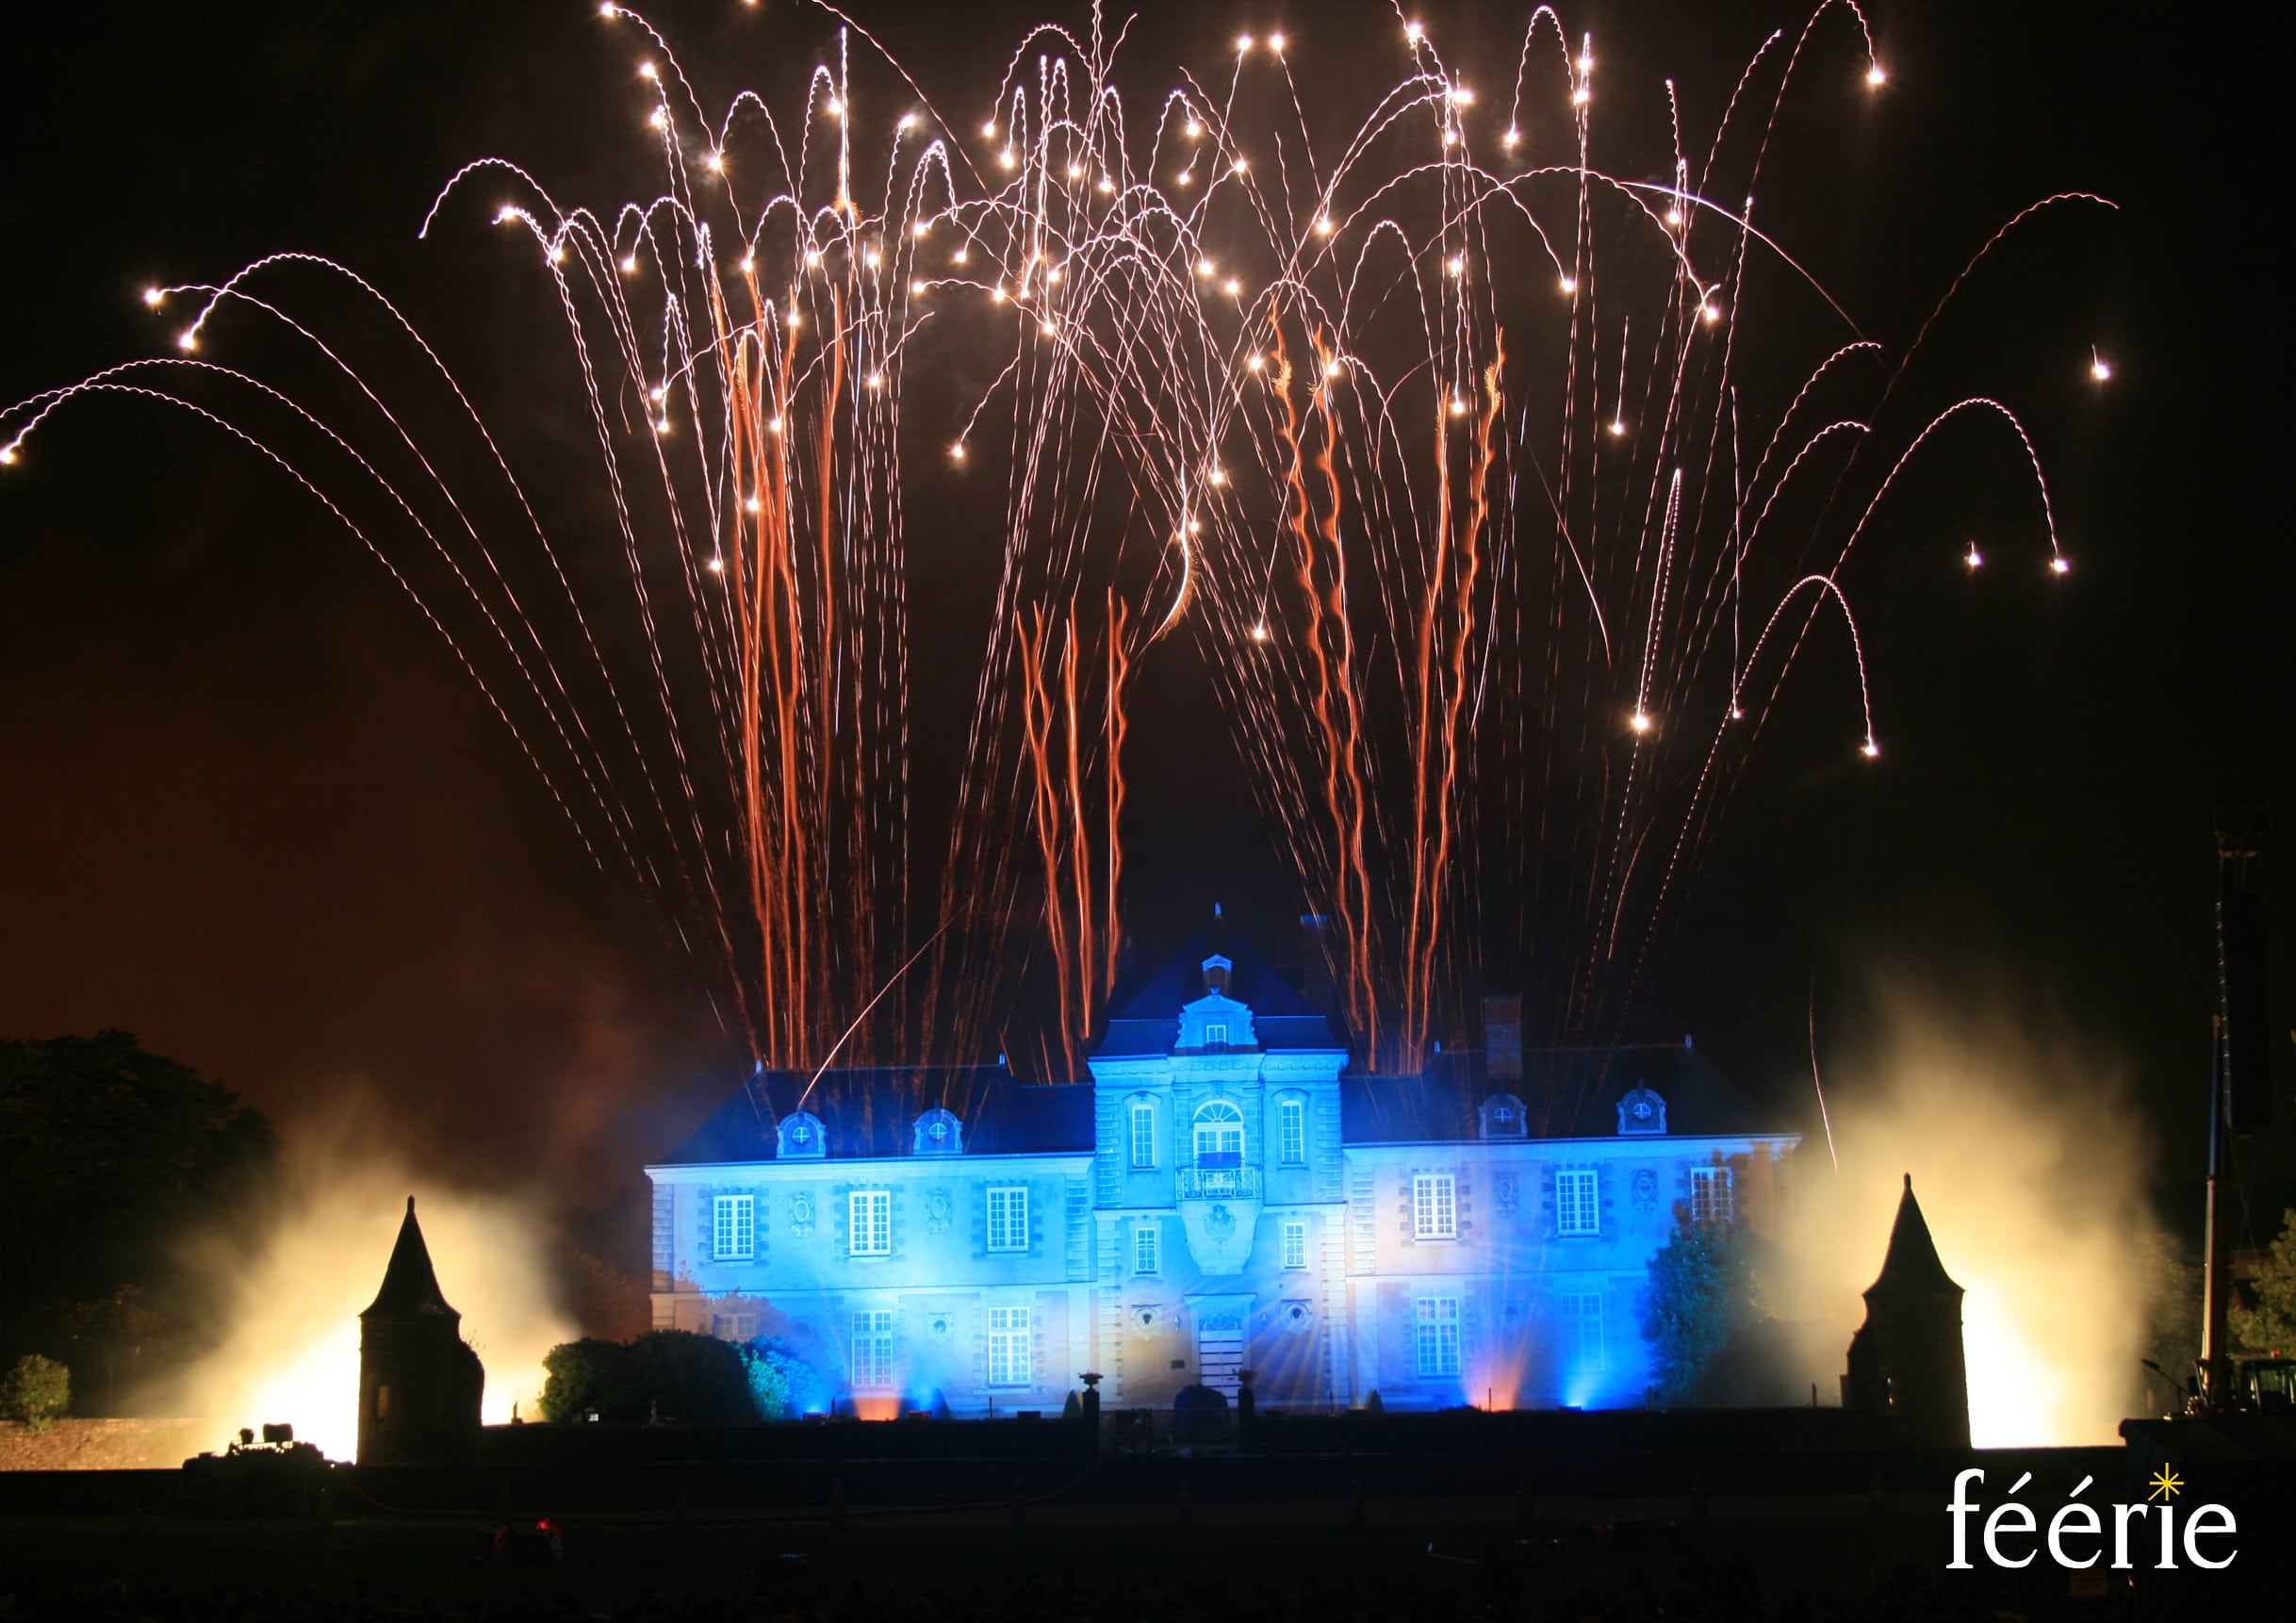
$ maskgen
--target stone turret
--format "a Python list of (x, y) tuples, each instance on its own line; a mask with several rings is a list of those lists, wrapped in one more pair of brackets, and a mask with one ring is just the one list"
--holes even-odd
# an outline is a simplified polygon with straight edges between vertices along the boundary
[(458, 1464), (476, 1458), (484, 1372), (479, 1357), (459, 1335), (459, 1314), (443, 1298), (411, 1198), (377, 1298), (361, 1315), (358, 1463), (362, 1465)]
[(1867, 1318), (1850, 1344), (1842, 1387), (1845, 1409), (1890, 1418), (1903, 1441), (1919, 1445), (1966, 1448), (1970, 1441), (1968, 1397), (1961, 1320), (1962, 1289), (1945, 1271), (1907, 1175), (1881, 1272), (1865, 1293)]

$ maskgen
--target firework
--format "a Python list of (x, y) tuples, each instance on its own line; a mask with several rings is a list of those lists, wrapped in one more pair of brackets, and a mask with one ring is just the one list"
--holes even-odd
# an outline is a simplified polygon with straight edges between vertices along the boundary
[[(1151, 646), (1186, 637), (1201, 649), (1307, 910), (1324, 916), (1339, 1014), (1363, 1064), (1412, 1072), (1485, 978), (1525, 983), (1551, 1040), (1602, 1041), (1625, 1025), (1651, 945), (1800, 654), (1838, 636), (1850, 657), (1842, 746), (1879, 758), (1849, 568), (1876, 511), (1946, 423), (1998, 423), (2033, 467), (2031, 554), (2065, 574), (2038, 455), (2008, 406), (1976, 396), (1885, 442), (1883, 414), (1911, 358), (1874, 344), (1756, 221), (1756, 187), (1808, 74), (1890, 84), (1854, 5), (1832, 4), (1757, 50), (1698, 151), (1676, 117), (1671, 174), (1650, 180), (1604, 169), (1594, 46), (1542, 7), (1525, 18), (1511, 79), (1470, 83), (1428, 26), (1386, 22), (1401, 76), (1346, 123), (1302, 87), (1287, 36), (1238, 36), (1229, 58), (1140, 101), (1104, 20), (1030, 30), (997, 82), (931, 96), (856, 23), (787, 107), (747, 91), (713, 105), (644, 14), (610, 3), (595, 23), (627, 42), (661, 189), (610, 210), (564, 204), (515, 163), (482, 158), (447, 179), (423, 233), (494, 221), (564, 316), (570, 396), (593, 444), (581, 515), (533, 495), (475, 397), (383, 294), (347, 267), (299, 254), (265, 257), (221, 283), (151, 288), (145, 302), (179, 320), (172, 354), (114, 368), (0, 415), (0, 462), (63, 403), (114, 394), (176, 404), (274, 463), (369, 548), (452, 648), (595, 856), (651, 891), (764, 1064), (975, 1057), (1007, 1029), (1027, 975), (1046, 979), (1039, 1048), (1054, 1079), (1075, 1077), (1119, 970), (1127, 722)], [(969, 725), (945, 788), (917, 774), (919, 503), (986, 532)], [(1811, 289), (1830, 314), (1773, 330), (1742, 316), (1776, 287)]]

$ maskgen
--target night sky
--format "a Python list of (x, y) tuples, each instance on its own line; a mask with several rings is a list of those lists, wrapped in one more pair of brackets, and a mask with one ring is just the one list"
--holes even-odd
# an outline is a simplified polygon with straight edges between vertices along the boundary
[[(1870, 106), (1812, 107), (1803, 142), (1832, 143), (1838, 187), (1769, 221), (1875, 334), (1899, 346), (1969, 254), (2023, 205), (2058, 189), (2098, 190), (2123, 208), (2023, 239), (1945, 363), (1965, 388), (2005, 397), (2033, 422), (2074, 573), (2051, 583), (2032, 536), (2001, 544), (2032, 566), (1965, 578), (1966, 509), (1912, 503), (1858, 591), (1885, 756), (1869, 766), (1842, 746), (1835, 697), (1802, 690), (1730, 806), (1721, 843), (1675, 916), (1633, 1036), (1690, 1034), (1742, 1086), (1800, 1120), (1813, 988), (1821, 1048), (1857, 1043), (1858, 986), (1878, 962), (1911, 962), (1976, 996), (2029, 998), (2127, 1058), (2160, 1135), (2161, 1195), (2178, 1223), (2193, 1212), (2212, 978), (2213, 810), (2288, 804), (2290, 566), (2277, 482), (2287, 282), (2264, 253), (2272, 205), (2263, 41), (2135, 8), (1879, 6), (1871, 14), (1891, 84)], [(724, 1092), (746, 1059), (637, 888), (592, 862), (473, 688), (366, 553), (255, 458), (158, 411), (104, 403), (60, 418), (0, 483), (0, 1034), (25, 1038), (124, 1026), (289, 1123), (352, 1104), (449, 1177), (546, 1186), (574, 1206), (603, 1207)], [(472, 156), (514, 156), (567, 198), (604, 204), (652, 191), (630, 77), (631, 45), (581, 5), (319, 4), (52, 7), (0, 56), (0, 398), (11, 400), (164, 347), (173, 330), (136, 298), (152, 280), (212, 280), (273, 249), (325, 252), (384, 287), (484, 390), (517, 388), (497, 334), (519, 332), (539, 281), (467, 214), (425, 244), (414, 233), (441, 181)], [(1136, 713), (1129, 908), (1144, 959), (1185, 939), (1214, 902), (1272, 936), (1299, 910), (1230, 753), (1194, 746), (1212, 689), (1177, 641), (1156, 655)], [(1567, 5), (1570, 29), (1593, 29), (1616, 120), (1643, 126), (1669, 73), (1697, 130), (1764, 33), (1802, 22), (1793, 8)], [(1351, 114), (1407, 65), (1386, 10), (1157, 5), (1124, 55), (1138, 96), (1168, 87), (1177, 60), (1218, 71), (1238, 27), (1288, 25), (1301, 58), (1344, 77)], [(666, 3), (655, 12), (713, 104), (746, 85), (797, 84), (831, 34), (819, 11)], [(979, 103), (1024, 27), (1051, 8), (855, 3), (952, 116)], [(1429, 4), (1430, 29), (1512, 54), (1522, 8)], [(2292, 857), (2273, 873), (2277, 1063), (2287, 1062)], [(568, 427), (549, 402), (524, 431), (545, 463)], [(2007, 530), (2012, 499), (1980, 488), (1969, 500)], [(2089, 342), (2116, 369), (2106, 389), (2088, 379)]]

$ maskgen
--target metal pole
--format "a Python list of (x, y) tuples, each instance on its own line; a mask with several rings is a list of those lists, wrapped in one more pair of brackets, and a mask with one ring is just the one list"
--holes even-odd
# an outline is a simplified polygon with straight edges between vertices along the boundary
[[(2229, 1215), (2224, 1208), (2224, 1184), (2229, 1169), (2230, 1145), (2225, 1115), (2222, 1019), (2221, 1014), (2212, 1017), (2212, 1055), (2210, 1070), (2210, 1120), (2206, 1204), (2202, 1397), (2206, 1410), (2222, 1414), (2233, 1406), (2228, 1320), (2229, 1299)], [(2222, 994), (2222, 961), (2220, 958), (2220, 999)]]

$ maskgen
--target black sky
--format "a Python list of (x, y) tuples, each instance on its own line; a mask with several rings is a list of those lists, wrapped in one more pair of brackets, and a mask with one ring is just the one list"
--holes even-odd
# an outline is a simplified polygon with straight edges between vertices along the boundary
[[(2025, 245), (1953, 358), (1955, 375), (2032, 415), (2075, 573), (2065, 582), (1960, 575), (1958, 533), (1908, 540), (1862, 591), (1884, 759), (1872, 768), (1781, 738), (1736, 796), (1719, 848), (1674, 921), (1642, 1034), (1690, 1032), (1748, 1088), (1798, 1110), (1812, 984), (1825, 1040), (1853, 1042), (1857, 977), (1877, 959), (1908, 954), (1986, 993), (2006, 974), (2131, 1061), (2175, 1178), (2195, 1162), (2211, 968), (2212, 809), (2288, 800), (2291, 667), (2282, 638), (2291, 580), (2278, 489), (2286, 285), (2264, 252), (2272, 209), (2265, 49), (2139, 8), (1879, 6), (1871, 14), (1892, 83), (1875, 107), (1845, 119), (1851, 180), (1786, 228), (1861, 318), (1897, 344), (1976, 246), (2022, 205), (2058, 189), (2102, 191), (2120, 215)], [(469, 1179), (549, 1178), (599, 1205), (722, 1091), (737, 1060), (697, 977), (630, 884), (596, 869), (467, 680), (366, 555), (246, 454), (155, 414), (107, 406), (60, 419), (0, 484), (0, 1033), (32, 1037), (123, 1025), (290, 1121), (355, 1095), (387, 1109), (418, 1156)], [(12, 400), (166, 344), (135, 295), (148, 281), (211, 279), (269, 250), (310, 248), (357, 266), (447, 341), (481, 349), (511, 278), (473, 228), (421, 245), (413, 233), (443, 177), (474, 156), (517, 156), (567, 197), (616, 201), (645, 183), (624, 123), (629, 51), (582, 5), (321, 4), (52, 8), (0, 57), (0, 398)], [(1140, 715), (1133, 924), (1145, 952), (1183, 938), (1215, 897), (1264, 928), (1296, 910), (1231, 757), (1197, 746), (1209, 684), (1167, 657)], [(1566, 6), (1599, 42), (1604, 86), (1647, 98), (1672, 74), (1697, 129), (1763, 32), (1802, 21), (1792, 7)], [(709, 98), (803, 71), (830, 34), (820, 13), (775, 3), (659, 8)], [(947, 106), (969, 107), (1041, 7), (854, 5)], [(1156, 6), (1126, 56), (1143, 90), (1170, 84), (1174, 60), (1213, 67), (1238, 25), (1384, 40), (1385, 10)], [(1430, 28), (1509, 50), (1521, 8), (1429, 4)], [(2276, 868), (2277, 989), (2288, 985), (2291, 858)], [(1404, 67), (1355, 45), (1330, 71), (1380, 85)], [(2108, 390), (2085, 377), (2090, 340), (2114, 360)]]

